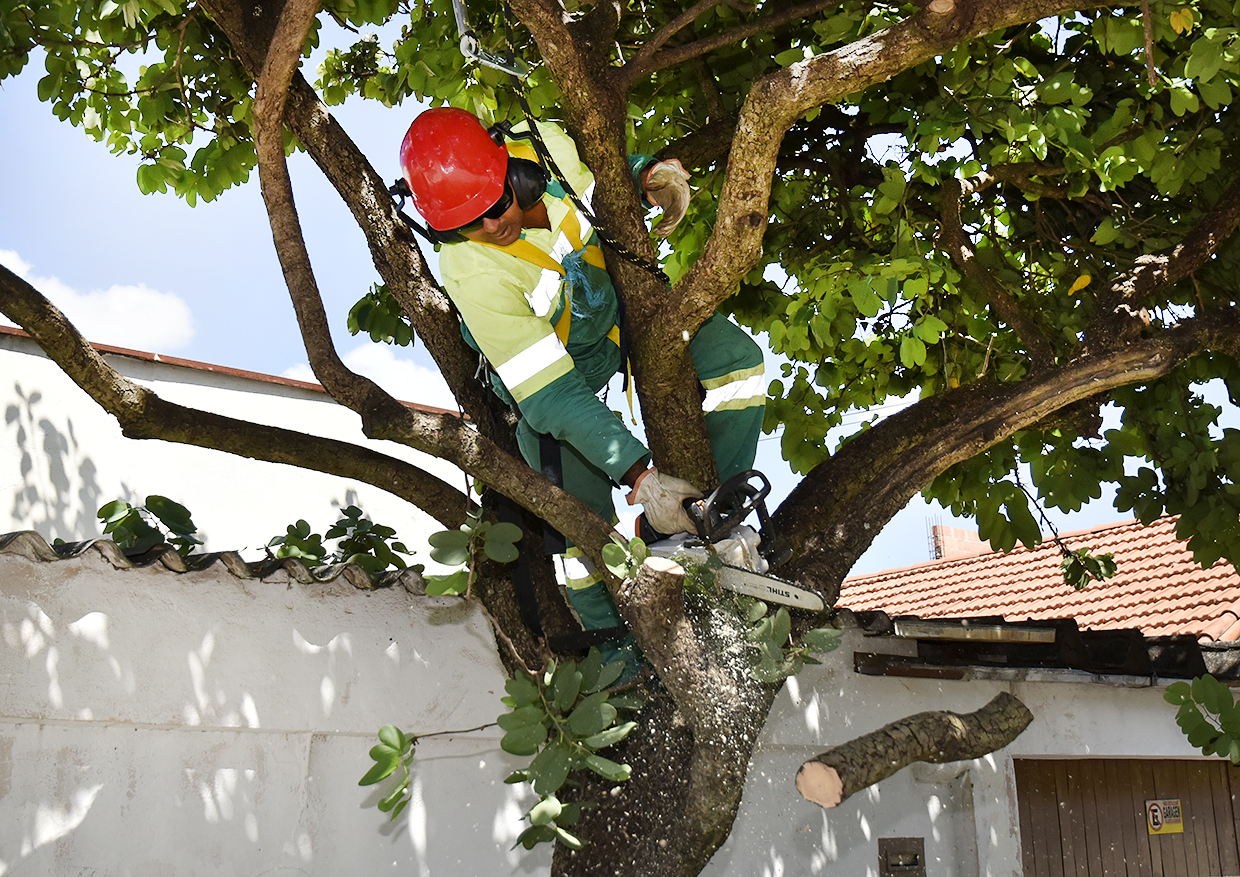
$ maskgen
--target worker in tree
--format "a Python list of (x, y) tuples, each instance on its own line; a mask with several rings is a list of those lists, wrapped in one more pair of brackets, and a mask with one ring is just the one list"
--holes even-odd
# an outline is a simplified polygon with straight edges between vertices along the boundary
[[(536, 471), (558, 453), (563, 488), (592, 507), (604, 520), (616, 521), (611, 490), (620, 483), (631, 488), (628, 504), (642, 504), (646, 538), (694, 530), (682, 502), (701, 493), (692, 485), (650, 466), (651, 454), (597, 395), (622, 367), (616, 291), (606, 270), (597, 233), (526, 139), (505, 142), (505, 128), (486, 128), (474, 114), (456, 108), (433, 108), (420, 113), (405, 135), (400, 154), (403, 174), (416, 207), (441, 243), (440, 266), (444, 288), (462, 316), (465, 339), (488, 360), (493, 389), (521, 413), (516, 435), (524, 458)], [(688, 347), (702, 388), (703, 408), (716, 463), (722, 480), (752, 467), (763, 416), (765, 385), (761, 350), (743, 330), (716, 313), (701, 326)], [(655, 232), (666, 237), (684, 216), (691, 193), (681, 163), (634, 155), (629, 162), (646, 202), (664, 211)], [(563, 561), (569, 599), (587, 631), (622, 624), (599, 574), (577, 548), (568, 547)], [(595, 183), (570, 138), (558, 127), (545, 122), (536, 126), (556, 166), (588, 207)]]

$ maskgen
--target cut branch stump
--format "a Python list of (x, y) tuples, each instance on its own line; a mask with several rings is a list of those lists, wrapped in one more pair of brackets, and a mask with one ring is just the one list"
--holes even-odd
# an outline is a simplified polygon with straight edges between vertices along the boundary
[(806, 799), (825, 808), (835, 807), (851, 795), (888, 777), (914, 762), (944, 763), (977, 758), (1007, 746), (1029, 725), (1034, 716), (1021, 701), (1007, 692), (1002, 692), (977, 711), (963, 715), (947, 711), (927, 712), (912, 715), (821, 753), (801, 766), (795, 780), (797, 790)]

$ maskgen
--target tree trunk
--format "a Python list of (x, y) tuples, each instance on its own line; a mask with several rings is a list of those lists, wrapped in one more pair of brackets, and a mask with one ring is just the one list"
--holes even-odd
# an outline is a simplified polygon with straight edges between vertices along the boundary
[(1033, 721), (1033, 715), (1023, 703), (1007, 692), (1001, 692), (980, 710), (964, 715), (946, 711), (920, 713), (897, 721), (875, 731), (821, 753), (802, 765), (796, 776), (796, 789), (807, 799), (825, 808), (835, 807), (851, 795), (892, 775), (915, 761), (941, 763), (978, 758), (1008, 745)]
[(628, 781), (617, 786), (582, 772), (577, 800), (596, 802), (573, 831), (589, 843), (579, 854), (557, 847), (552, 877), (695, 877), (729, 835), (740, 801), (750, 758), (779, 686), (753, 681), (746, 659), (720, 654), (711, 639), (739, 640), (740, 629), (720, 631), (730, 616), (686, 606), (682, 567), (669, 560), (651, 557), (644, 564), (634, 580), (625, 584), (626, 598), (620, 608), (631, 628), (644, 627), (649, 635), (642, 640), (648, 659), (663, 682), (638, 718), (639, 726), (609, 757), (631, 764), (634, 773)]

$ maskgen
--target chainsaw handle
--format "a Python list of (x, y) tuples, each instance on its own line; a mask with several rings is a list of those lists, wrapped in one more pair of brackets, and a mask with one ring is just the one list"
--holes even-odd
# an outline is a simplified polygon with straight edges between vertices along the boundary
[[(742, 472), (730, 478), (707, 496), (699, 499), (686, 500), (683, 506), (696, 527), (698, 536), (710, 542), (724, 538), (752, 512), (757, 510), (761, 527), (765, 527), (768, 518), (764, 500), (770, 492), (770, 482), (762, 472), (750, 469)], [(752, 483), (755, 479), (761, 483), (756, 486)]]

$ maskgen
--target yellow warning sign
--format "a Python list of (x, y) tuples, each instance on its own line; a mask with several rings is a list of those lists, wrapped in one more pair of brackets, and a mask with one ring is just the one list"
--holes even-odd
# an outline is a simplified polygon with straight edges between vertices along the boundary
[(1178, 834), (1183, 832), (1183, 818), (1180, 799), (1161, 799), (1146, 801), (1146, 811), (1148, 834), (1153, 835)]

